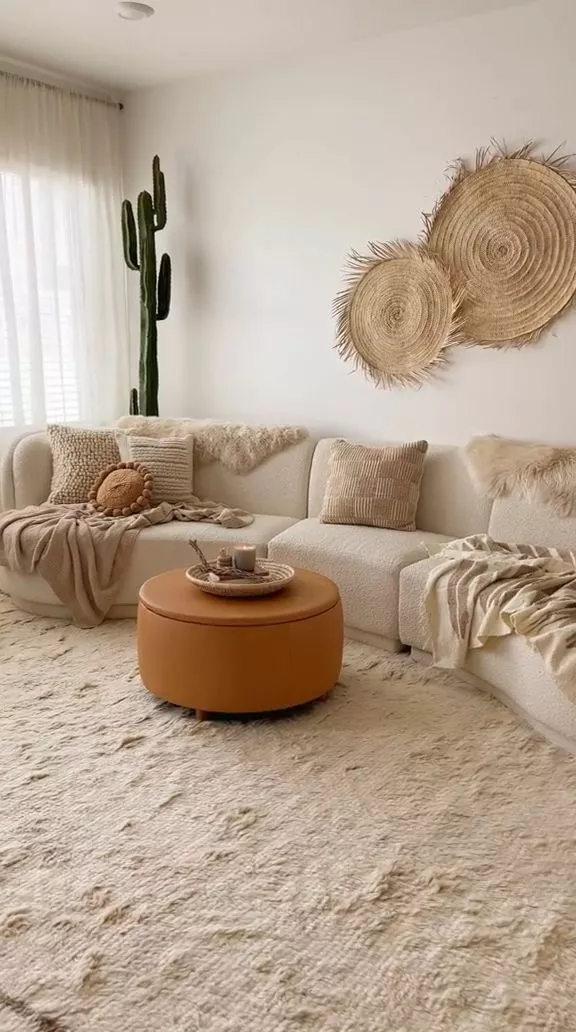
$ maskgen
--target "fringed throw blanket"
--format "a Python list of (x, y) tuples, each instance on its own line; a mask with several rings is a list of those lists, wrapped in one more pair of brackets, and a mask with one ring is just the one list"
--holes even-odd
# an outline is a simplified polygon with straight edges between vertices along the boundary
[(125, 432), (140, 436), (163, 437), (190, 435), (194, 436), (194, 448), (195, 460), (202, 466), (218, 461), (231, 472), (241, 474), (251, 471), (269, 457), (305, 439), (309, 435), (305, 429), (291, 426), (265, 427), (250, 426), (246, 424), (182, 419), (164, 419), (157, 417), (127, 416), (118, 420), (117, 426)]
[(491, 638), (516, 633), (525, 636), (543, 659), (557, 683), (572, 699), (576, 699), (576, 553), (538, 546), (497, 543), (486, 535), (476, 535), (445, 545), (437, 555), (439, 562), (428, 578), (426, 592), (426, 609), (435, 663), (443, 668), (464, 666), (468, 649), (480, 648)]
[(139, 532), (147, 527), (175, 520), (189, 522), (208, 521), (229, 528), (239, 528), (253, 523), (254, 517), (243, 510), (226, 508), (223, 504), (196, 499), (187, 507), (176, 507), (165, 503), (133, 516), (116, 518), (93, 512), (87, 505), (46, 505), (0, 513), (0, 564), (15, 572), (26, 574), (38, 573), (48, 583), (61, 602), (69, 608), (76, 623), (83, 627), (91, 627), (101, 623), (117, 596)]

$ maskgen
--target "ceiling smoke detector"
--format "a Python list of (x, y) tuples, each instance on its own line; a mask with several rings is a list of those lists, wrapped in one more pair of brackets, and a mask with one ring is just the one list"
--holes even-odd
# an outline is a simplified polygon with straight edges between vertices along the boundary
[(135, 0), (122, 0), (117, 5), (117, 12), (120, 17), (127, 20), (141, 20), (151, 17), (155, 12), (153, 7), (146, 3), (138, 2)]

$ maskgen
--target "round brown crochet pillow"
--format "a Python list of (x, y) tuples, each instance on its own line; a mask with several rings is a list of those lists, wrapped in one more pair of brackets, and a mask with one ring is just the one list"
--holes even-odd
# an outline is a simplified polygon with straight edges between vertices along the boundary
[(106, 468), (99, 476), (91, 488), (88, 497), (89, 502), (94, 510), (101, 512), (105, 515), (117, 517), (132, 515), (150, 507), (153, 481), (152, 475), (146, 466), (138, 462), (120, 462)]

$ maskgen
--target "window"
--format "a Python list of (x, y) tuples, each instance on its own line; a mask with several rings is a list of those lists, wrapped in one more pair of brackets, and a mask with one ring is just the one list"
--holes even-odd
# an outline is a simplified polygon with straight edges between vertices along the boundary
[(0, 260), (0, 426), (8, 427), (44, 422), (72, 422), (80, 420), (79, 374), (74, 348), (74, 331), (72, 257), (65, 230), (67, 215), (65, 189), (49, 179), (33, 178), (28, 182), (14, 173), (0, 176), (0, 238), (3, 254)]
[(48, 422), (110, 422), (127, 408), (129, 393), (129, 354), (124, 270), (120, 229), (121, 177), (118, 109), (112, 105), (0, 71), (0, 374), (0, 433), (7, 428), (41, 427)]

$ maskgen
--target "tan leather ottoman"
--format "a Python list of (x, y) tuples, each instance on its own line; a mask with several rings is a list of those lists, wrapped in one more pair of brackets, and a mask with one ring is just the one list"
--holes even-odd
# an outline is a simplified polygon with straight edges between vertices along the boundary
[(187, 581), (183, 570), (174, 570), (150, 579), (140, 589), (137, 631), (140, 672), (144, 684), (151, 693), (169, 702), (194, 709), (201, 720), (209, 712), (251, 713), (288, 708), (324, 696), (332, 689), (340, 674), (343, 646), (343, 619), (338, 587), (325, 576), (301, 569), (287, 588), (273, 596), (235, 600), (208, 595)]

